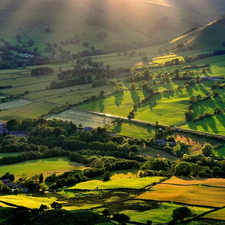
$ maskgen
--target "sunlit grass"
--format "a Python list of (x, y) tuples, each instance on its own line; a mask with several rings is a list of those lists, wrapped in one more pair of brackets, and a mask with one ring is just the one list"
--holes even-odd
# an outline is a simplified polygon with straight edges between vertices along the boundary
[(155, 182), (159, 182), (164, 177), (152, 177), (138, 178), (134, 178), (130, 177), (132, 178), (128, 178), (122, 179), (124, 178), (119, 179), (115, 179), (104, 182), (99, 180), (94, 180), (83, 182), (75, 185), (75, 186), (68, 188), (71, 189), (88, 189), (93, 190), (97, 188), (102, 189), (108, 189), (123, 188), (127, 188), (138, 189), (143, 188), (146, 186), (150, 185)]
[(18, 177), (24, 173), (25, 173), (29, 176), (34, 176), (32, 175), (43, 173), (44, 177), (45, 178), (51, 174), (55, 172), (55, 173), (60, 174), (66, 171), (72, 170), (75, 169), (80, 169), (84, 168), (84, 165), (79, 163), (71, 162), (65, 157), (54, 157), (56, 158), (41, 159), (35, 160), (31, 160), (19, 163), (1, 166), (0, 167), (0, 175), (4, 175), (7, 171), (13, 174), (17, 177)]

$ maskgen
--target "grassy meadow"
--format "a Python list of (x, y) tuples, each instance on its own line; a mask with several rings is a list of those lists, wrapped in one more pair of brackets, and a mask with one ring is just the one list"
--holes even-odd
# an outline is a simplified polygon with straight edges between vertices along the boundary
[[(141, 107), (137, 109), (137, 111), (135, 114), (135, 119), (147, 121), (151, 122), (155, 122), (158, 121), (160, 125), (161, 124), (172, 125), (177, 125), (182, 123), (186, 120), (184, 114), (187, 110), (187, 105), (189, 98), (193, 95), (204, 95), (207, 91), (203, 84), (196, 84), (198, 85), (191, 86), (187, 89), (182, 89), (178, 91), (170, 93), (166, 93), (161, 95), (157, 95), (155, 96), (147, 102), (141, 105)], [(149, 105), (149, 103), (150, 102), (153, 104)]]
[(144, 178), (133, 177), (129, 178), (124, 178), (116, 179), (112, 179), (106, 182), (98, 180), (93, 180), (80, 183), (79, 183), (74, 186), (69, 188), (70, 189), (75, 189), (77, 190), (82, 189), (93, 190), (97, 188), (102, 189), (113, 189), (122, 188), (135, 189), (139, 189), (149, 186), (155, 182), (159, 182), (164, 177), (146, 177)]
[[(42, 103), (31, 103), (33, 104), (29, 104), (22, 106), (6, 110), (0, 111), (0, 117), (2, 122), (6, 122), (11, 119), (13, 118), (17, 119), (30, 118), (38, 117), (45, 113), (47, 113), (51, 108), (55, 107), (55, 106)], [(12, 105), (12, 102), (11, 103)]]
[(210, 213), (204, 216), (204, 218), (213, 219), (219, 220), (223, 220), (224, 222), (225, 218), (225, 210), (223, 207), (223, 209)]
[(71, 121), (78, 126), (81, 123), (83, 127), (90, 127), (97, 128), (98, 126), (111, 125), (111, 123), (113, 120), (113, 118), (106, 117), (95, 114), (89, 113), (70, 109), (72, 110), (68, 110), (53, 116), (48, 119), (50, 119), (54, 118), (66, 121)]
[(34, 175), (37, 174), (43, 173), (44, 177), (48, 176), (53, 173), (60, 174), (66, 171), (76, 169), (82, 169), (86, 167), (82, 164), (69, 161), (67, 157), (53, 157), (55, 158), (43, 159), (33, 160), (29, 160), (24, 162), (8, 165), (1, 165), (0, 168), (0, 172), (1, 170), (0, 176), (4, 175), (7, 172), (14, 174), (16, 178), (17, 178), (24, 173), (28, 175), (29, 177)]
[(121, 134), (121, 135), (130, 137), (134, 138), (145, 139), (145, 140), (154, 136), (157, 131), (157, 129), (151, 126), (149, 126), (149, 127), (144, 124), (135, 123), (127, 121), (123, 121), (125, 122), (121, 122), (110, 127), (108, 130), (112, 132)]
[(32, 104), (30, 103), (32, 102), (20, 99), (16, 100), (15, 100), (3, 103), (0, 104), (0, 109), (5, 110), (13, 109), (15, 108), (24, 106), (28, 104)]
[[(129, 210), (125, 210), (120, 213), (124, 213), (129, 216), (130, 216), (131, 220), (132, 221), (136, 221), (142, 223), (146, 223), (147, 220), (149, 220), (153, 221), (153, 224), (164, 224), (170, 222), (172, 219), (173, 210), (177, 209), (178, 208), (182, 206), (172, 203), (166, 203), (164, 202), (160, 204), (159, 208), (150, 210), (143, 211)], [(199, 215), (210, 210), (210, 208), (188, 206), (191, 210), (195, 216)]]
[(79, 106), (79, 108), (84, 109), (105, 113), (111, 114), (123, 117), (127, 117), (129, 113), (133, 108), (133, 105), (144, 99), (147, 94), (145, 91), (131, 91), (127, 90), (115, 94), (111, 96), (86, 104)]

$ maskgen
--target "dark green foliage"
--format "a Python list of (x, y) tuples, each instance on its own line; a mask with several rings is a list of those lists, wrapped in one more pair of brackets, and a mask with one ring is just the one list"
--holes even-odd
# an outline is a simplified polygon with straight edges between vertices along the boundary
[(212, 155), (213, 151), (214, 151), (214, 147), (210, 144), (206, 144), (202, 147), (201, 151), (202, 149), (202, 153), (204, 156), (208, 156)]
[(110, 213), (108, 209), (104, 209), (103, 212), (102, 212), (105, 217), (106, 218), (111, 215), (110, 214)]
[(124, 214), (121, 214), (117, 213), (113, 215), (113, 219), (119, 222), (120, 223), (125, 223), (129, 221), (130, 219), (130, 217)]
[(193, 216), (192, 215), (192, 213), (190, 209), (186, 207), (181, 207), (179, 208), (178, 208), (174, 210), (172, 215), (173, 219), (173, 220), (177, 221), (178, 220), (183, 221), (185, 218)]
[(105, 181), (109, 181), (112, 175), (111, 172), (107, 171), (106, 170), (102, 176), (102, 180)]

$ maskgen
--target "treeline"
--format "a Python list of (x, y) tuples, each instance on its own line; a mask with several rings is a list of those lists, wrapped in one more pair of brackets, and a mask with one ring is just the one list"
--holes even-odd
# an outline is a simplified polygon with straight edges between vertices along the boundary
[(54, 69), (47, 67), (39, 67), (31, 70), (31, 75), (37, 76), (41, 75), (52, 74), (54, 71)]
[(219, 178), (217, 177), (225, 178), (225, 160), (221, 161), (215, 160), (210, 157), (205, 157), (205, 156), (201, 154), (189, 155), (185, 154), (183, 157), (184, 162), (171, 162), (170, 160), (166, 159), (156, 159), (152, 158), (144, 163), (144, 165), (140, 168), (145, 171), (143, 171), (140, 175), (141, 176), (155, 176), (153, 175), (162, 176), (185, 176), (205, 178)]

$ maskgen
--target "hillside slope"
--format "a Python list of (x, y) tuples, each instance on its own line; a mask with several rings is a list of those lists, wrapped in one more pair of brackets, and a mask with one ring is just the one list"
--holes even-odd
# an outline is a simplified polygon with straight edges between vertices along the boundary
[(171, 42), (171, 44), (175, 44), (186, 41), (188, 46), (189, 45), (195, 44), (197, 50), (198, 49), (206, 50), (209, 49), (217, 49), (223, 47), (222, 43), (225, 41), (224, 37), (225, 35), (225, 15), (224, 15), (219, 18), (208, 24), (188, 34), (176, 39)]
[[(49, 0), (22, 0), (18, 2), (17, 0), (1, 0), (0, 9), (0, 26), (1, 32), (0, 37), (14, 45), (26, 45), (31, 38), (34, 42), (33, 46), (27, 48), (32, 50), (34, 47), (38, 47), (40, 52), (47, 55), (45, 48), (47, 43), (56, 44), (65, 50), (74, 53), (84, 50), (91, 50), (91, 48), (99, 49), (103, 49), (116, 43), (125, 45), (128, 44), (135, 47), (142, 42), (149, 41), (153, 44), (156, 44), (171, 40), (180, 35), (183, 31), (193, 27), (200, 27), (210, 22), (215, 16), (219, 16), (225, 7), (225, 3), (219, 0), (213, 1), (215, 6), (210, 14), (205, 11), (210, 4), (202, 5), (193, 1), (186, 2), (183, 0), (131, 0)], [(74, 44), (73, 41), (76, 37), (80, 41)], [(52, 32), (46, 32), (46, 28), (50, 28)], [(210, 3), (213, 0), (206, 0)], [(20, 39), (16, 38), (19, 34)], [(85, 41), (88, 45), (84, 46)]]

